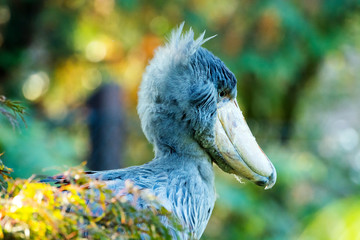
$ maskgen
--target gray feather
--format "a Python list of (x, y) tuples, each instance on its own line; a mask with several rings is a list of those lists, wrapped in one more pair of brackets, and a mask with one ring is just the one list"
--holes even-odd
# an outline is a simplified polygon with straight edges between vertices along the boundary
[[(234, 76), (226, 67), (223, 62), (201, 46), (205, 42), (214, 37), (204, 39), (205, 32), (195, 39), (192, 29), (183, 34), (183, 23), (171, 33), (168, 43), (158, 49), (145, 71), (139, 92), (139, 103), (137, 108), (141, 121), (142, 128), (147, 138), (154, 146), (155, 158), (147, 164), (116, 170), (99, 172), (91, 174), (92, 177), (105, 181), (110, 189), (119, 194), (124, 187), (125, 180), (129, 179), (141, 189), (149, 189), (159, 198), (162, 204), (179, 218), (184, 227), (191, 232), (192, 238), (199, 239), (206, 227), (215, 203), (214, 174), (212, 164), (214, 160), (210, 154), (214, 145), (214, 127), (218, 93), (224, 89), (228, 89), (231, 96), (236, 97), (236, 80)], [(180, 238), (187, 239), (188, 235), (184, 234)], [(166, 219), (162, 220), (167, 223)]]

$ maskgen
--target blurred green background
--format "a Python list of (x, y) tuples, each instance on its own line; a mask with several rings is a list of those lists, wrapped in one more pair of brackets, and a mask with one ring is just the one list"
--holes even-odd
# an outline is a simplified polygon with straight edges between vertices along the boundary
[[(360, 239), (360, 7), (360, 2), (353, 0), (304, 0), (300, 1), (270, 0), (162, 1), (122, 0), (0, 0), (0, 95), (19, 100), (28, 107), (26, 119), (27, 126), (15, 131), (5, 118), (0, 115), (0, 153), (4, 151), (3, 162), (13, 168), (15, 177), (28, 177), (34, 174), (52, 174), (63, 170), (65, 166), (74, 166), (88, 160), (96, 147), (106, 150), (108, 143), (92, 145), (89, 139), (103, 139), (89, 130), (96, 125), (95, 109), (91, 108), (93, 95), (103, 87), (116, 82), (120, 87), (118, 98), (121, 110), (117, 116), (121, 137), (119, 141), (108, 140), (120, 145), (112, 160), (120, 166), (141, 164), (153, 158), (152, 148), (142, 133), (136, 110), (138, 87), (144, 70), (156, 47), (165, 42), (167, 34), (184, 20), (186, 29), (191, 26), (198, 35), (206, 29), (206, 36), (218, 35), (204, 46), (221, 58), (238, 78), (238, 101), (257, 140), (277, 168), (279, 180), (273, 189), (265, 191), (251, 183), (242, 184), (216, 167), (216, 185), (218, 197), (215, 209), (202, 239)], [(105, 125), (94, 128), (112, 132)]]

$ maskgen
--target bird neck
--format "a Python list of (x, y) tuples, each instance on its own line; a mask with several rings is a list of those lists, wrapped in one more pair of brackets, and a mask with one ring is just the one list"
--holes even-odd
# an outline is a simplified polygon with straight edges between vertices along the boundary
[(205, 150), (205, 149), (200, 146), (199, 143), (186, 133), (181, 133), (177, 132), (176, 134), (167, 133), (165, 137), (159, 139), (167, 139), (164, 141), (155, 141), (154, 145), (155, 157), (160, 158), (167, 157), (171, 155), (176, 156), (180, 159), (185, 159), (190, 158), (197, 159), (200, 161), (206, 161), (211, 163), (211, 159), (209, 155)]
[(207, 152), (193, 139), (188, 139), (181, 135), (181, 139), (186, 139), (185, 144), (172, 145), (170, 149), (168, 145), (155, 145), (155, 157), (154, 161), (158, 163), (161, 162), (160, 166), (167, 166), (172, 171), (177, 171), (189, 173), (189, 178), (196, 177), (193, 173), (198, 173), (202, 180), (204, 184), (208, 186), (209, 190), (214, 188), (214, 177), (213, 166), (211, 158)]
[(156, 166), (162, 166), (161, 171), (170, 173), (187, 181), (192, 181), (200, 183), (199, 181), (201, 181), (202, 186), (207, 186), (208, 191), (213, 191), (214, 187), (214, 176), (213, 165), (210, 157), (206, 153), (202, 156), (191, 154), (187, 154), (171, 153), (173, 154), (161, 155), (156, 157), (148, 164)]

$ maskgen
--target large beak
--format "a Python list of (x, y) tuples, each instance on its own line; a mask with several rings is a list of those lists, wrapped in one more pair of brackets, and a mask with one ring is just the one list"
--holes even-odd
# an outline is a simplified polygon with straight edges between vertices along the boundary
[(219, 102), (217, 110), (217, 118), (215, 128), (215, 136), (216, 144), (220, 153), (227, 163), (234, 171), (236, 175), (247, 179), (261, 186), (265, 186), (265, 189), (269, 189), (276, 183), (276, 171), (273, 165), (258, 145), (247, 124), (237, 103), (236, 99), (225, 102)]

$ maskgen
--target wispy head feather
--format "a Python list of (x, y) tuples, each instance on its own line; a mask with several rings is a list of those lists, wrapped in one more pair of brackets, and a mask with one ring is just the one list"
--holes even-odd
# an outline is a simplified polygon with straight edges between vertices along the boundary
[(191, 27), (187, 32), (183, 32), (183, 30), (185, 22), (182, 22), (179, 27), (175, 29), (171, 32), (170, 37), (168, 40), (168, 42), (165, 47), (167, 47), (170, 52), (174, 55), (178, 57), (178, 60), (185, 61), (190, 57), (206, 42), (211, 39), (215, 37), (216, 35), (209, 37), (204, 39), (204, 38), (206, 31), (205, 31), (196, 39), (194, 39), (194, 33)]
[[(190, 88), (197, 82), (197, 75), (193, 71), (191, 61), (198, 62), (194, 57), (204, 43), (215, 36), (204, 39), (205, 33), (204, 31), (198, 38), (194, 39), (194, 33), (191, 28), (187, 31), (183, 33), (184, 21), (180, 26), (172, 31), (166, 44), (157, 49), (153, 59), (149, 63), (143, 76), (143, 80), (140, 87), (139, 96), (138, 112), (141, 120), (143, 131), (150, 142), (159, 144), (165, 137), (159, 134), (167, 134), (167, 131), (164, 131), (166, 124), (174, 124), (168, 120), (169, 115), (181, 120), (184, 109), (188, 109), (189, 99), (188, 93)], [(169, 135), (166, 139), (172, 138)], [(190, 114), (186, 115), (189, 119)], [(183, 123), (187, 121), (179, 121)], [(181, 127), (179, 131), (184, 128)]]

